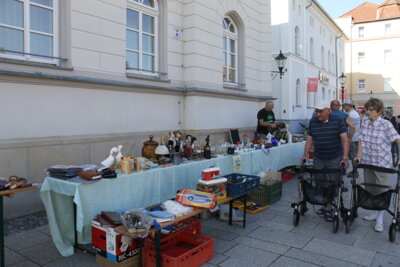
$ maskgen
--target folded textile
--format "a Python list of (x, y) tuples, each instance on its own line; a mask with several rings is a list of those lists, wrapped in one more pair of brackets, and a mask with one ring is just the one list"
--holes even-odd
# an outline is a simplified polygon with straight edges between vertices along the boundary
[(102, 177), (102, 172), (99, 172), (95, 170), (85, 170), (87, 171), (82, 171), (78, 173), (78, 176), (81, 178), (88, 180), (94, 180), (101, 179)]

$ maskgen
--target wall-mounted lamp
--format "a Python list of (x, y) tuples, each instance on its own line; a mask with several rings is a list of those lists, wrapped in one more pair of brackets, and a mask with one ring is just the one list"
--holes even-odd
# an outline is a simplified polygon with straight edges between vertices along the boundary
[(288, 71), (286, 70), (288, 69), (284, 68), (286, 61), (287, 57), (286, 57), (283, 55), (281, 49), (279, 54), (275, 59), (275, 61), (277, 65), (278, 69), (278, 71), (272, 71), (270, 72), (277, 74), (271, 79), (274, 79), (278, 74), (280, 75), (280, 79), (282, 79), (282, 76)]
[(340, 77), (339, 75), (339, 80), (341, 85), (342, 93), (342, 110), (343, 112), (344, 96), (344, 90), (346, 81), (346, 77), (343, 72)]

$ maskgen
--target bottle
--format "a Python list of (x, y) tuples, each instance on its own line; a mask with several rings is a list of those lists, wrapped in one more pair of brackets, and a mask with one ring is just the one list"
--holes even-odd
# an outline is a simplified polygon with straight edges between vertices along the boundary
[(204, 147), (204, 158), (207, 159), (211, 159), (211, 148), (209, 142), (210, 141), (209, 134), (205, 140), (206, 140), (206, 145)]

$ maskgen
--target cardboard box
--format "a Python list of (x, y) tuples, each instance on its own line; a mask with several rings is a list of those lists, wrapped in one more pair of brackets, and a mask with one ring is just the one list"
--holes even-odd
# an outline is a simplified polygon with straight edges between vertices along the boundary
[(140, 260), (141, 255), (137, 255), (121, 262), (116, 263), (109, 260), (100, 255), (96, 255), (96, 264), (101, 266), (104, 267), (141, 267)]
[[(114, 231), (115, 226), (101, 226), (100, 222), (96, 219), (91, 221), (92, 243), (92, 247), (97, 253), (110, 261), (115, 262), (121, 262), (134, 256), (140, 254), (140, 248), (138, 248), (137, 243), (132, 239), (128, 237)], [(129, 244), (124, 251), (121, 251), (124, 242)], [(130, 242), (126, 242), (130, 240)]]
[(190, 206), (198, 208), (211, 208), (211, 209), (215, 207), (217, 203), (217, 197), (215, 194), (198, 191), (194, 190), (186, 189), (182, 189), (180, 190), (179, 190), (176, 197), (176, 201), (181, 204), (183, 205)]

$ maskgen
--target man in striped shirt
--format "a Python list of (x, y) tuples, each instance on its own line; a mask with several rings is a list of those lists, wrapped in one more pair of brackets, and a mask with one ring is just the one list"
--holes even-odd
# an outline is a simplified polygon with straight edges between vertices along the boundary
[[(341, 117), (330, 114), (330, 109), (328, 105), (318, 105), (316, 108), (316, 117), (311, 119), (309, 125), (309, 135), (306, 141), (304, 153), (301, 162), (308, 159), (309, 151), (314, 144), (314, 153), (313, 168), (318, 169), (328, 168), (331, 169), (339, 169), (342, 163), (346, 169), (348, 165), (348, 141), (347, 130), (342, 118)], [(318, 182), (321, 186), (326, 188), (338, 180), (337, 175), (329, 176), (323, 175), (320, 177), (316, 177)], [(327, 221), (333, 221), (332, 206), (330, 203), (321, 209), (316, 213), (324, 214)]]

